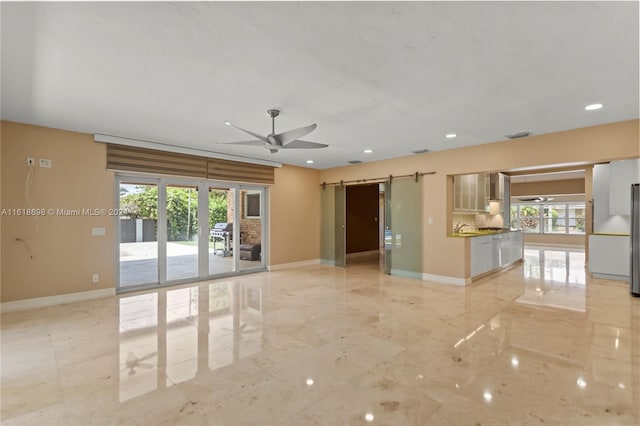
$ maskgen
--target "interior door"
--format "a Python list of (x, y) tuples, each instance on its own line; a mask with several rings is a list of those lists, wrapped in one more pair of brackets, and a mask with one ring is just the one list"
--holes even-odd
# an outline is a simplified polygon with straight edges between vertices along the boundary
[(385, 186), (385, 273), (422, 279), (422, 182), (414, 179), (398, 179), (387, 182)]
[(326, 264), (335, 265), (335, 186), (325, 186), (321, 192), (321, 262)]
[(335, 222), (335, 266), (340, 266), (344, 267), (346, 264), (346, 191), (344, 185), (335, 186), (335, 208), (334, 212)]
[(335, 186), (331, 185), (323, 188), (321, 192), (321, 262), (336, 266), (346, 266), (346, 191), (344, 186)]

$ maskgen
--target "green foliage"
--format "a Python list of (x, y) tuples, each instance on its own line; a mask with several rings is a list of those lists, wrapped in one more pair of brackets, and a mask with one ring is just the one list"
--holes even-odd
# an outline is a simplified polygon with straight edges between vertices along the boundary
[(227, 191), (211, 191), (209, 194), (209, 225), (211, 230), (216, 223), (225, 222), (229, 222), (227, 215)]
[[(198, 207), (198, 191), (192, 188), (186, 188), (168, 187), (166, 196), (167, 204), (167, 221), (168, 241), (183, 241), (192, 240), (197, 237), (198, 225), (197, 211)], [(126, 212), (128, 217), (135, 219), (147, 219), (158, 220), (158, 187), (153, 185), (136, 187), (137, 191), (128, 193), (121, 190), (120, 209)], [(227, 191), (211, 191), (209, 195), (209, 221), (210, 227), (219, 222), (227, 222)]]
[(197, 211), (198, 207), (198, 193), (195, 189), (189, 188), (182, 188), (168, 187), (166, 196), (167, 200), (167, 225), (168, 241), (185, 241), (194, 239), (197, 235), (198, 227)]

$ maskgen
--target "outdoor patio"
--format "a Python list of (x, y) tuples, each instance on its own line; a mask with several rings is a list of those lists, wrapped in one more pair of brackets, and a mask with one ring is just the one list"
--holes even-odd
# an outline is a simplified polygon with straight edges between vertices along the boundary
[[(120, 287), (158, 282), (158, 259), (157, 242), (120, 243)], [(198, 245), (175, 242), (167, 242), (167, 281), (174, 281), (198, 277)], [(209, 248), (209, 275), (233, 272), (233, 255), (224, 257), (215, 254), (213, 248)], [(240, 270), (255, 268), (261, 265), (261, 260), (252, 261), (240, 259)]]

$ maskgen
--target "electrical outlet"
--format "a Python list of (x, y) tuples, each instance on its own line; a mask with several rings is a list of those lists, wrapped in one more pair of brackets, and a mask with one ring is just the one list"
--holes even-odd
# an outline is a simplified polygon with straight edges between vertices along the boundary
[(52, 167), (52, 163), (51, 159), (39, 159), (39, 166), (42, 168), (50, 168)]
[(99, 281), (99, 274), (93, 274), (92, 277), (92, 282), (94, 283), (98, 283)]
[(35, 162), (34, 158), (32, 157), (27, 157), (27, 166), (32, 167), (30, 166), (34, 166)]

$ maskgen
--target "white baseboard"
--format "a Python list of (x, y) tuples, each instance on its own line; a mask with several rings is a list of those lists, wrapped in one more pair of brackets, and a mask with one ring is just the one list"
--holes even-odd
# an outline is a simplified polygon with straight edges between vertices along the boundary
[(466, 286), (471, 284), (471, 278), (459, 278), (447, 276), (438, 275), (423, 273), (422, 278), (423, 281), (427, 281), (444, 284), (462, 286)]
[(95, 299), (116, 296), (115, 288), (103, 289), (83, 292), (79, 292), (53, 296), (20, 300), (8, 302), (4, 302), (0, 304), (0, 313), (12, 312), (45, 307), (69, 303)]
[(296, 262), (272, 265), (267, 266), (269, 271), (275, 271), (280, 270), (300, 267), (320, 264), (322, 260), (318, 259), (309, 260)]
[(395, 269), (392, 268), (390, 272), (392, 276), (407, 277), (405, 278), (421, 279), (423, 275), (419, 272), (410, 271)]
[(630, 278), (628, 275), (607, 274), (605, 273), (592, 273), (593, 278), (599, 279), (614, 280), (624, 281), (629, 282)]

